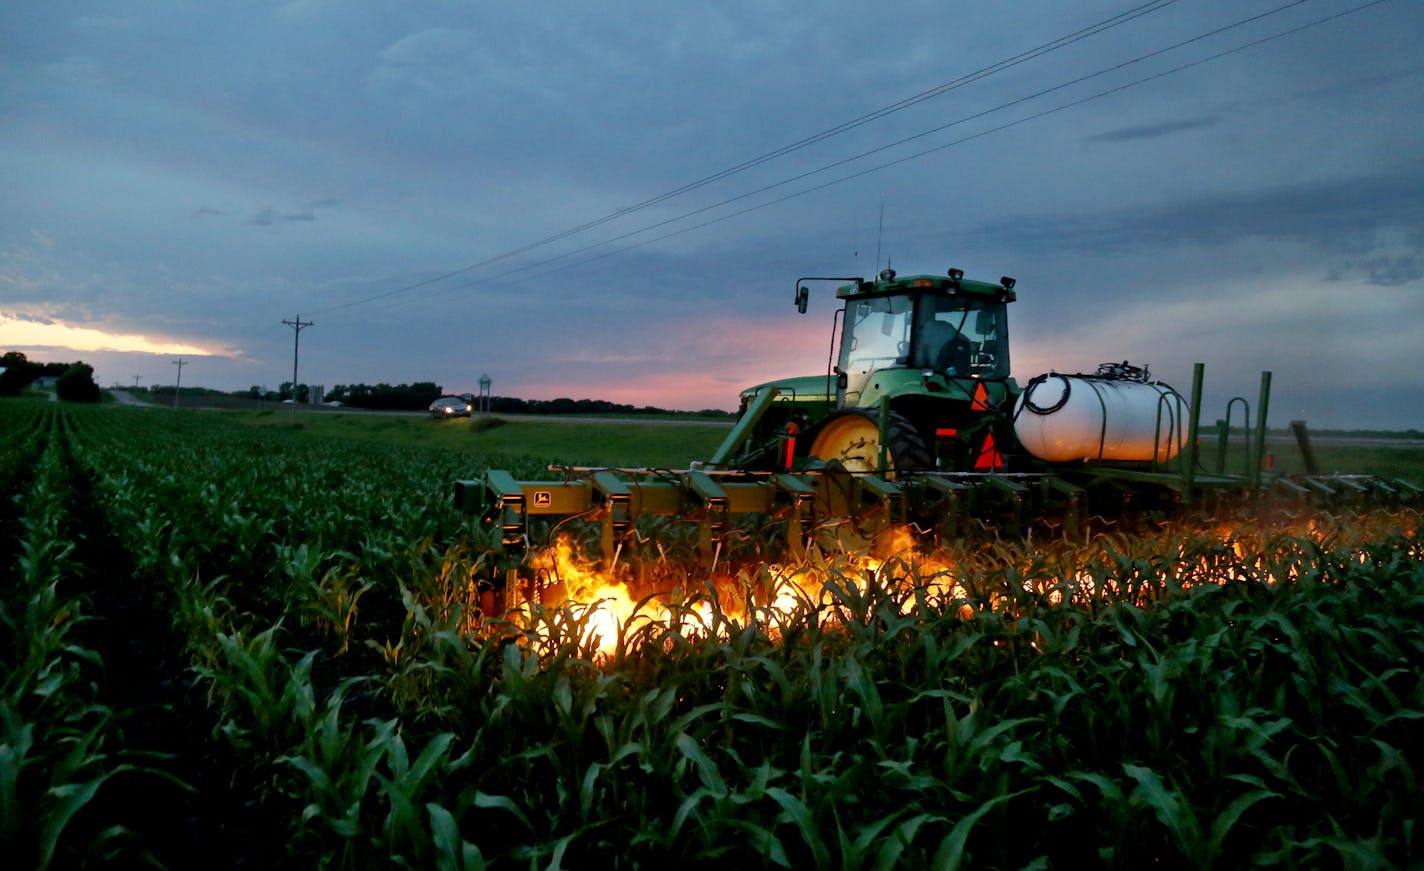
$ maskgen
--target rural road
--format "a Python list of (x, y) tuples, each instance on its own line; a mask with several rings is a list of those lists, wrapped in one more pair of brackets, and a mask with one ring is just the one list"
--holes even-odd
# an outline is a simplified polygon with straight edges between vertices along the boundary
[(134, 398), (130, 392), (126, 390), (120, 390), (110, 389), (109, 392), (119, 404), (133, 406), (154, 407), (152, 403), (143, 402)]

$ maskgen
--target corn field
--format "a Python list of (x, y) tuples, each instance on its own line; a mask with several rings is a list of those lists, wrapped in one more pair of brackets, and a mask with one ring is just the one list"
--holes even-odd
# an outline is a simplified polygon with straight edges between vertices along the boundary
[[(1062, 540), (965, 543), (873, 563), (814, 552), (802, 565), (741, 564), (714, 580), (685, 567), (672, 586), (605, 626), (601, 608), (576, 596), (558, 609), (531, 605), (500, 619), (476, 613), (491, 540), (451, 506), (450, 482), (483, 472), (455, 453), (319, 438), (296, 429), (241, 430), (210, 414), (14, 401), (0, 404), (0, 551), (0, 836), (8, 867), (495, 868), (715, 867), (874, 868), (1404, 867), (1423, 861), (1424, 554), (1418, 509), (1240, 518)], [(482, 457), (481, 464), (536, 478), (546, 462), (528, 457)]]

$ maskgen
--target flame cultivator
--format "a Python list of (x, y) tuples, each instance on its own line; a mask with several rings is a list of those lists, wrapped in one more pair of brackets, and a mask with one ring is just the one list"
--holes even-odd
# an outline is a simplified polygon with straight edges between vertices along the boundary
[[(1245, 398), (1233, 398), (1216, 426), (1215, 449), (1203, 450), (1201, 407), (1203, 364), (1196, 364), (1188, 397), (1127, 362), (1104, 365), (1091, 374), (1042, 373), (1020, 386), (1010, 375), (1007, 306), (1016, 299), (1015, 280), (973, 281), (954, 268), (946, 274), (899, 277), (889, 268), (875, 278), (804, 278), (796, 281), (795, 305), (806, 312), (811, 282), (840, 282), (831, 361), (824, 374), (772, 381), (743, 390), (740, 418), (712, 458), (687, 470), (557, 468), (557, 479), (524, 482), (501, 470), (456, 485), (456, 504), (496, 529), (510, 579), (529, 550), (545, 547), (556, 530), (595, 524), (604, 566), (630, 561), (636, 545), (679, 524), (695, 529), (695, 557), (710, 572), (749, 544), (760, 560), (799, 560), (809, 548), (885, 552), (895, 529), (946, 540), (985, 535), (1022, 535), (1037, 529), (1078, 538), (1097, 517), (1113, 522), (1267, 499), (1418, 502), (1421, 491), (1403, 481), (1316, 475), (1304, 423), (1293, 422), (1307, 474), (1287, 478), (1264, 467), (1270, 372), (1262, 372), (1254, 422)], [(540, 584), (526, 579), (518, 597), (540, 598)], [(1241, 420), (1233, 427), (1229, 418), (1239, 404)]]

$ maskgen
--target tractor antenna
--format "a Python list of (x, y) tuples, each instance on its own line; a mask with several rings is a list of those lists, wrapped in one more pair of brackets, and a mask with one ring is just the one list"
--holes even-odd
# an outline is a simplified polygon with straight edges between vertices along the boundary
[(879, 269), (881, 249), (881, 242), (883, 238), (883, 227), (884, 205), (883, 200), (880, 205), (879, 219), (879, 223), (877, 235), (877, 245), (875, 263), (875, 270)]

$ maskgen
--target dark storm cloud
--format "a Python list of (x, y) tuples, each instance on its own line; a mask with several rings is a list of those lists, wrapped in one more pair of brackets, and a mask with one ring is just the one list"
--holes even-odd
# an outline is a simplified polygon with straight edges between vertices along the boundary
[(1085, 141), (1092, 142), (1125, 142), (1135, 140), (1159, 138), (1182, 132), (1216, 125), (1221, 120), (1213, 117), (1159, 123), (1155, 124), (1130, 126), (1088, 137)]
[(1341, 98), (1377, 89), (1382, 86), (1417, 78), (1424, 74), (1424, 64), (1410, 64), (1386, 72), (1367, 76), (1351, 77), (1324, 87), (1301, 90), (1291, 96), (1296, 99)]
[[(1353, 275), (1365, 275), (1369, 284), (1382, 287), (1403, 286), (1424, 279), (1424, 253), (1410, 255), (1392, 256), (1384, 255), (1356, 259), (1347, 257), (1332, 265), (1328, 275), (1329, 280), (1343, 280)], [(1417, 251), (1424, 252), (1424, 245), (1416, 242), (1414, 246)]]
[[(318, 210), (332, 208), (339, 204), (340, 200), (331, 199), (312, 201), (301, 209), (287, 212), (280, 211), (274, 207), (265, 207), (259, 210), (246, 221), (247, 224), (266, 227), (274, 226), (278, 221), (287, 222), (316, 222)], [(222, 214), (215, 210), (200, 210), (201, 213), (214, 214)]]
[[(1141, 208), (1021, 216), (980, 225), (969, 236), (979, 242), (1046, 252), (1083, 251), (1099, 254), (1156, 249), (1187, 244), (1214, 248), (1253, 239), (1293, 241), (1335, 258), (1332, 269), (1355, 272), (1364, 270), (1371, 283), (1390, 285), (1417, 279), (1424, 221), (1424, 175), (1403, 174), (1317, 182), (1193, 198)], [(1401, 244), (1411, 251), (1404, 256), (1378, 253), (1385, 248), (1396, 249)], [(1400, 239), (1393, 239), (1393, 230), (1400, 230)]]
[(39, 324), (50, 325), (57, 323), (53, 318), (22, 313), (17, 313), (9, 316), (22, 321)]

